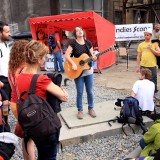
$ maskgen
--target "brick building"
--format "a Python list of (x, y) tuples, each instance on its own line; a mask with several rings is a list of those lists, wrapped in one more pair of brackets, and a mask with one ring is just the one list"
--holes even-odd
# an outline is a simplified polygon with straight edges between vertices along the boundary
[[(108, 20), (115, 24), (122, 24), (129, 23), (127, 24), (138, 23), (157, 23), (160, 13), (160, 5), (159, 0), (44, 0), (46, 1), (38, 0), (25, 0), (21, 1), (17, 0), (1, 0), (0, 3), (0, 20), (5, 21), (10, 24), (17, 24), (19, 32), (20, 31), (25, 31), (30, 30), (28, 20), (28, 18), (32, 17), (43, 16), (47, 16), (59, 14), (65, 14), (75, 12), (81, 12), (91, 10), (93, 10)], [(17, 25), (12, 25), (15, 26)]]

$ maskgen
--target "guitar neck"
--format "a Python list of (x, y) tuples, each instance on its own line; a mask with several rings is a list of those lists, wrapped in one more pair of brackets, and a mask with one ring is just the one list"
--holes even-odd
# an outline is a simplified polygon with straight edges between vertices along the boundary
[[(112, 51), (113, 49), (113, 47), (112, 47), (110, 48), (109, 48), (103, 51), (96, 54), (95, 55), (97, 58), (105, 53), (109, 51)], [(92, 62), (93, 61), (92, 57), (87, 58), (89, 59), (84, 60), (85, 63)]]
[(112, 50), (114, 49), (110, 48), (108, 49), (107, 49), (103, 51), (96, 54), (96, 57), (100, 57), (98, 56), (102, 55), (107, 52)]

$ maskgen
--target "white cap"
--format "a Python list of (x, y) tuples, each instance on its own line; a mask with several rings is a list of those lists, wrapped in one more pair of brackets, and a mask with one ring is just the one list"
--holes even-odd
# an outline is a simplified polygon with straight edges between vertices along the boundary
[(146, 33), (152, 34), (152, 30), (153, 29), (149, 28), (145, 31), (143, 32)]

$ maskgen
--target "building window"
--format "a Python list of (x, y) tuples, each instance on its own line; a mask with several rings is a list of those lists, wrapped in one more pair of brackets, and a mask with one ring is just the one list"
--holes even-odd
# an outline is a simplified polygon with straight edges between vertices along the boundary
[(91, 10), (93, 10), (102, 16), (103, 14), (103, 0), (60, 0), (60, 13), (63, 14), (77, 12), (81, 12)]
[(114, 23), (117, 24), (122, 24), (122, 11), (115, 11), (114, 14), (115, 12), (114, 17)]
[(85, 0), (84, 3), (84, 10), (94, 10), (94, 5), (93, 7), (94, 3), (93, 5), (93, 0)]
[(102, 5), (103, 1), (101, 0), (94, 0), (94, 9), (98, 11), (102, 11), (103, 10)]
[(72, 0), (72, 6), (74, 10), (82, 11), (83, 9), (83, 0)]
[(72, 6), (71, 0), (61, 0), (61, 8), (62, 10), (65, 9), (63, 10), (68, 9), (70, 8), (71, 10)]

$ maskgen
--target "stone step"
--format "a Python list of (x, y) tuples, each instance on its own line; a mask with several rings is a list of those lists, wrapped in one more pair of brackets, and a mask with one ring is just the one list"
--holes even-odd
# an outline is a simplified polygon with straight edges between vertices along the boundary
[[(119, 116), (120, 110), (119, 106), (115, 111), (115, 104), (114, 106), (115, 101), (105, 101), (107, 102), (97, 103), (95, 105), (95, 111), (98, 117), (94, 118), (90, 117), (88, 114), (87, 106), (84, 106), (84, 118), (81, 120), (77, 119), (76, 114), (77, 116), (77, 111), (76, 107), (66, 108), (61, 111), (59, 115), (62, 122), (62, 127), (60, 136), (60, 140), (64, 146), (81, 143), (84, 142), (98, 138), (109, 136), (112, 136), (118, 134), (123, 134), (122, 128), (122, 124), (118, 123), (117, 121), (115, 122), (110, 122), (111, 126), (109, 125), (107, 121), (116, 118), (116, 116)], [(150, 127), (153, 121), (149, 118), (144, 116), (144, 122), (148, 128), (149, 127)], [(125, 128), (126, 133), (132, 133), (132, 132), (131, 128), (127, 125), (123, 128)], [(140, 126), (134, 125), (132, 125), (132, 126), (136, 133), (140, 130)]]

